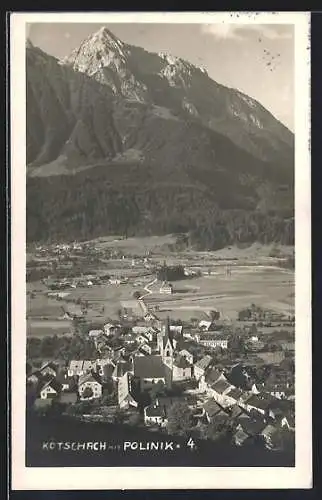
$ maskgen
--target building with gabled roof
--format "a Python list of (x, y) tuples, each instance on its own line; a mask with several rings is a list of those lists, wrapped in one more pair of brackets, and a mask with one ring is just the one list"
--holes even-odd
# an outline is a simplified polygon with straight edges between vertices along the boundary
[[(100, 377), (94, 372), (90, 372), (84, 374), (79, 377), (78, 384), (78, 392), (81, 400), (88, 400), (100, 398), (102, 395), (102, 385)], [(93, 394), (87, 397), (87, 392), (91, 392)]]
[(208, 422), (210, 423), (217, 417), (228, 417), (227, 413), (222, 406), (217, 403), (213, 398), (209, 398), (202, 406), (204, 414), (206, 417)]
[(194, 375), (197, 380), (201, 380), (199, 379), (204, 375), (206, 371), (210, 366), (213, 361), (213, 359), (210, 355), (206, 355), (201, 359), (197, 361), (194, 365)]
[(61, 384), (54, 378), (51, 379), (46, 381), (41, 384), (39, 391), (40, 394), (40, 398), (43, 399), (52, 398), (58, 396), (62, 389), (62, 384)]
[(127, 372), (118, 380), (118, 403), (121, 408), (138, 407), (138, 403), (135, 397), (135, 389), (133, 377), (132, 373)]
[(149, 356), (139, 356), (134, 358), (133, 363), (133, 370), (134, 376), (140, 380), (140, 384), (141, 390), (149, 389), (157, 382), (161, 381), (166, 385), (166, 368), (162, 360), (161, 356), (157, 355), (151, 355)]

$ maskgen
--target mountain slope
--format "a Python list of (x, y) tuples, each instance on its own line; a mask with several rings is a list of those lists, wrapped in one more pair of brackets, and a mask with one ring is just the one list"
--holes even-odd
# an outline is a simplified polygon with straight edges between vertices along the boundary
[(236, 90), (227, 88), (213, 81), (204, 69), (196, 67), (180, 58), (165, 54), (154, 54), (137, 47), (126, 44), (119, 40), (106, 28), (102, 28), (98, 32), (84, 40), (78, 49), (62, 61), (77, 71), (88, 75), (110, 88), (115, 95), (167, 107), (174, 111), (185, 119), (195, 119), (200, 123), (228, 137), (236, 144), (261, 159), (292, 162), (293, 137), (289, 130), (277, 120), (255, 100)]
[[(64, 61), (59, 61), (28, 43), (26, 50), (27, 66), (27, 195), (28, 240), (40, 240), (87, 238), (118, 231), (134, 234), (185, 231), (203, 226), (207, 227), (208, 235), (193, 233), (208, 246), (246, 239), (279, 240), (292, 242), (293, 187), (293, 135), (256, 102), (244, 95), (213, 82), (204, 71), (186, 62), (163, 55), (151, 54), (142, 49), (124, 44), (106, 30), (101, 30), (87, 40)], [(239, 231), (238, 224), (244, 224), (244, 229)], [(209, 233), (217, 235), (214, 242)]]

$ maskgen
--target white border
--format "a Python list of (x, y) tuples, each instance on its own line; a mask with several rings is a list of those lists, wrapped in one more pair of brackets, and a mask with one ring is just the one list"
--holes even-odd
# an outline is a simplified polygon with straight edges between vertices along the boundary
[[(310, 158), (309, 142), (310, 134), (310, 71), (309, 32), (310, 14), (306, 12), (260, 13), (204, 13), (189, 12), (183, 13), (49, 13), (15, 13), (10, 15), (11, 121), (11, 169), (12, 273), (12, 382), (12, 486), (13, 490), (118, 489), (166, 489), (297, 488), (312, 488), (311, 366), (311, 261)], [(34, 22), (85, 23), (139, 22), (144, 23), (207, 23), (220, 22), (246, 24), (293, 24), (295, 28), (295, 138), (296, 150), (295, 173), (296, 233), (296, 464), (295, 468), (165, 468), (86, 468), (87, 474), (83, 468), (25, 468), (25, 386), (26, 302), (25, 263), (26, 235), (25, 206), (26, 201), (25, 186), (26, 151), (25, 60), (25, 24)]]

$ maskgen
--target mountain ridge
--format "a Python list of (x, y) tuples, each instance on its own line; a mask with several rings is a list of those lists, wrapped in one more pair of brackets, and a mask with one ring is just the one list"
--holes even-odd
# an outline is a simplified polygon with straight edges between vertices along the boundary
[[(293, 218), (294, 135), (257, 102), (238, 91), (227, 88), (211, 80), (205, 72), (190, 63), (166, 54), (155, 54), (120, 41), (108, 30), (101, 30), (84, 41), (65, 60), (59, 60), (28, 43), (26, 47), (27, 81), (27, 191), (29, 238), (59, 238), (96, 236), (117, 229), (110, 218), (121, 221), (127, 232), (163, 232), (188, 231), (200, 223), (207, 225), (217, 234), (214, 224), (227, 225), (227, 213), (234, 221), (227, 241), (234, 241), (240, 216), (235, 211), (251, 214), (258, 221), (266, 217), (273, 227), (287, 225), (287, 241), (292, 239), (288, 221)], [(247, 233), (246, 238), (256, 238), (255, 230)], [(275, 233), (281, 239), (284, 230), (276, 228)], [(105, 214), (107, 220), (102, 222), (99, 211)], [(168, 191), (177, 199), (169, 200)], [(124, 201), (129, 211), (116, 199)], [(89, 199), (95, 208), (89, 210)]]

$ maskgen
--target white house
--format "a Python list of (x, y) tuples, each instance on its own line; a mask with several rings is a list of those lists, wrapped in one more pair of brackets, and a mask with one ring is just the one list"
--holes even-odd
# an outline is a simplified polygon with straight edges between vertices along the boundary
[(164, 282), (163, 282), (159, 290), (159, 293), (162, 294), (172, 294), (173, 292), (173, 288), (172, 284)]
[[(80, 399), (85, 400), (90, 399), (88, 400), (100, 398), (102, 395), (102, 385), (100, 380), (98, 376), (93, 373), (88, 373), (79, 377), (78, 386), (78, 390)], [(86, 390), (89, 390), (91, 393), (91, 395), (87, 397)]]
[(51, 398), (55, 397), (60, 393), (62, 389), (62, 385), (54, 379), (48, 381), (43, 384), (40, 390), (40, 398), (43, 399)]
[(211, 325), (212, 325), (212, 321), (202, 320), (201, 320), (198, 325), (198, 328), (205, 331), (208, 331)]
[(92, 338), (96, 338), (104, 334), (103, 330), (90, 330), (88, 334), (89, 337)]
[(166, 426), (166, 417), (165, 413), (164, 408), (157, 404), (153, 404), (144, 408), (144, 421), (147, 426), (152, 425)]

